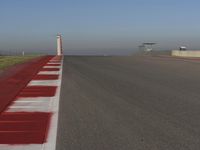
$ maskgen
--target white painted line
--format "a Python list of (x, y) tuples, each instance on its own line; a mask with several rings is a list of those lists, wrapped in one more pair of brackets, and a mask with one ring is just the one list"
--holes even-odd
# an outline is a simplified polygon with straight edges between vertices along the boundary
[(61, 68), (61, 66), (45, 66), (42, 68)]
[(0, 149), (3, 150), (43, 150), (43, 145), (41, 144), (35, 144), (21, 145), (14, 145), (0, 144)]
[(55, 98), (53, 97), (31, 97), (33, 98), (29, 97), (19, 97), (21, 98), (17, 98), (15, 101), (15, 102), (24, 101), (47, 101), (52, 100)]
[(46, 64), (50, 65), (54, 64), (53, 65), (55, 64), (56, 65), (61, 65), (61, 63), (51, 62), (50, 62)]
[(55, 75), (53, 74), (57, 75), (61, 72), (59, 71), (41, 71), (37, 74), (41, 75), (42, 74), (49, 75), (53, 75), (51, 74)]
[(57, 92), (55, 96), (56, 97), (52, 106), (52, 112), (54, 112), (52, 116), (50, 127), (49, 134), (47, 139), (47, 143), (44, 144), (44, 149), (42, 150), (55, 150), (56, 148), (56, 139), (57, 135), (58, 121), (59, 106), (60, 96), (61, 87), (62, 77), (63, 63), (63, 59), (62, 61), (62, 65), (60, 71), (60, 78), (58, 82), (59, 82), (58, 85)]
[(46, 102), (41, 100), (37, 101), (26, 101), (20, 100), (22, 101), (15, 101), (15, 103), (31, 103), (29, 102), (34, 103), (39, 103)]
[[(17, 110), (17, 109), (21, 111), (24, 110), (22, 111), (27, 110), (26, 112), (31, 112), (36, 110), (45, 108), (46, 110), (46, 107), (49, 105), (45, 106), (13, 106), (9, 107), (9, 108), (7, 112), (9, 112), (13, 110)], [(48, 108), (48, 110), (49, 110), (49, 109)]]
[(21, 98), (17, 99), (11, 106), (10, 105), (6, 111), (7, 112), (21, 112), (19, 111), (28, 112), (51, 112), (51, 106), (53, 102), (54, 100), (55, 102), (55, 97), (48, 97), (42, 98), (44, 97), (40, 97), (38, 98)]
[(61, 59), (53, 58), (49, 60), (52, 61), (52, 60), (55, 61), (61, 61)]
[(27, 107), (29, 106), (33, 107), (48, 106), (50, 102), (48, 101), (40, 101), (30, 102), (24, 101), (26, 102), (21, 101), (19, 102), (14, 102), (11, 107), (8, 108), (13, 108), (18, 106), (25, 107), (23, 106)]
[(50, 61), (63, 61), (61, 59), (57, 59), (54, 58), (50, 59)]
[(33, 81), (29, 82), (28, 86), (57, 86), (58, 82), (58, 80), (31, 80)]
[(13, 106), (9, 107), (9, 109), (5, 112), (51, 112), (50, 109), (50, 104), (51, 106), (50, 102), (48, 105), (45, 105), (41, 106), (43, 105), (39, 106)]
[(46, 113), (50, 112), (48, 108), (44, 107), (31, 107), (33, 108), (30, 107), (28, 108), (11, 108), (6, 111), (9, 112), (48, 112)]
[(41, 108), (43, 106), (37, 107), (39, 106), (10, 106), (9, 109), (27, 109), (27, 108), (31, 109), (29, 108), (33, 109), (37, 108)]
[(61, 63), (61, 61), (53, 60), (51, 61), (48, 62), (50, 63)]

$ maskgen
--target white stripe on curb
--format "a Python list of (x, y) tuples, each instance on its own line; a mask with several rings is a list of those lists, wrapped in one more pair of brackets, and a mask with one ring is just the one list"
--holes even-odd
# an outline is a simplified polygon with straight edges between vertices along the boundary
[(45, 66), (42, 68), (61, 68), (61, 66)]
[(57, 86), (58, 84), (58, 80), (33, 80), (27, 85), (30, 86), (37, 86), (35, 85), (42, 86)]
[(42, 74), (49, 75), (53, 75), (51, 74), (56, 75), (60, 74), (60, 71), (41, 71), (37, 74), (41, 75)]
[(61, 63), (53, 62), (49, 61), (51, 62), (46, 63), (48, 64), (52, 64), (61, 65)]

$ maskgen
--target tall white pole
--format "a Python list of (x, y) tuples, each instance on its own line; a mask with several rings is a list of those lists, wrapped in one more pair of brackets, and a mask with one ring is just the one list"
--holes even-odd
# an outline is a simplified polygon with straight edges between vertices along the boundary
[(61, 35), (58, 34), (57, 37), (57, 55), (59, 55), (59, 56), (63, 54), (62, 51), (62, 39)]

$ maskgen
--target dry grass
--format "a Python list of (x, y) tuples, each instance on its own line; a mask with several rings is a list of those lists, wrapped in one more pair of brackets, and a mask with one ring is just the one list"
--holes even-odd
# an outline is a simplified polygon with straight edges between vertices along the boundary
[(25, 62), (26, 61), (37, 57), (39, 56), (34, 56), (30, 55), (32, 56), (0, 56), (0, 70), (2, 70), (13, 65)]

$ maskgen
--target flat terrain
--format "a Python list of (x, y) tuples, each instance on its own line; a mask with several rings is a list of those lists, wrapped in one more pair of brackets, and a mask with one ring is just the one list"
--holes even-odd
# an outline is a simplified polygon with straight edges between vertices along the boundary
[(146, 56), (134, 56), (132, 57), (65, 57), (61, 95), (58, 133), (57, 146), (57, 150), (200, 150), (200, 61), (188, 61), (172, 58), (165, 58)]
[(36, 57), (38, 56), (0, 56), (0, 70), (4, 69), (13, 65), (21, 63)]

